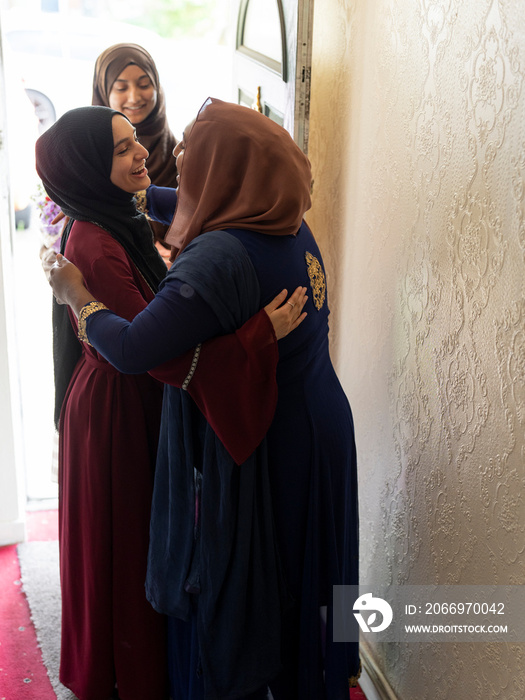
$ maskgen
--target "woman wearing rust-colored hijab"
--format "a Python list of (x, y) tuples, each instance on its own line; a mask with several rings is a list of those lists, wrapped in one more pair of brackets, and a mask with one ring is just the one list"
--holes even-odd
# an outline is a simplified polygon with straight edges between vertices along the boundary
[[(150, 152), (147, 161), (148, 173), (153, 184), (165, 187), (176, 187), (176, 173), (171, 156), (176, 140), (170, 129), (166, 115), (165, 96), (154, 60), (146, 50), (137, 44), (120, 43), (109, 47), (97, 58), (94, 70), (92, 104), (106, 106), (121, 112), (129, 119), (136, 129), (139, 142)], [(166, 230), (166, 226), (151, 221), (156, 240), (163, 240)]]
[[(170, 617), (171, 696), (180, 700), (224, 699), (263, 700), (269, 687), (275, 700), (348, 700), (349, 685), (356, 685), (359, 672), (357, 621), (354, 635), (334, 644), (333, 586), (358, 584), (358, 530), (356, 458), (352, 413), (329, 356), (327, 289), (321, 253), (303, 217), (310, 204), (311, 165), (286, 131), (253, 110), (210, 98), (176, 147), (179, 181), (177, 208), (167, 238), (179, 252), (158, 293), (142, 314), (129, 323), (106, 311), (90, 314), (81, 324), (93, 346), (122, 371), (138, 371), (177, 355), (177, 345), (187, 336), (192, 343), (236, 328), (283, 287), (308, 286), (307, 316), (295, 331), (278, 342), (277, 404), (269, 430), (241, 465), (234, 462), (187, 392), (168, 386), (165, 390), (152, 510), (146, 592), (154, 608)], [(73, 285), (76, 291), (59, 296), (81, 314), (89, 296), (81, 296), (82, 285)], [(234, 422), (242, 417), (224, 394), (222, 411)], [(225, 361), (217, 356), (214, 372), (221, 376)], [(251, 391), (252, 404), (257, 405), (261, 398)]]
[[(298, 232), (305, 212), (310, 208), (310, 165), (307, 158), (283, 128), (253, 110), (240, 109), (238, 105), (211, 99), (204, 105), (195, 121), (191, 123), (174, 153), (179, 169), (184, 159), (184, 176), (181, 180), (179, 203), (166, 241), (180, 251), (202, 232), (230, 228), (250, 230), (273, 235), (293, 235)], [(190, 150), (184, 147), (191, 141)]]

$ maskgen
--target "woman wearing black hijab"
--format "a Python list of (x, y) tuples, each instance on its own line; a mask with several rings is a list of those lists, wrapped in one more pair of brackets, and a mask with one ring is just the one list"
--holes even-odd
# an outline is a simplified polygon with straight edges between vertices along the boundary
[[(82, 700), (100, 700), (111, 697), (117, 682), (120, 698), (162, 700), (167, 699), (165, 620), (152, 609), (144, 595), (150, 505), (163, 386), (149, 375), (124, 375), (116, 371), (87, 343), (80, 344), (73, 330), (77, 320), (63, 307), (54, 306), (56, 384), (66, 396), (58, 396), (56, 414), (59, 419), (59, 503), (62, 618), (60, 680)], [(90, 289), (97, 289), (101, 299), (112, 300), (130, 320), (152, 300), (166, 269), (152, 242), (152, 234), (145, 216), (137, 213), (132, 195), (111, 182), (113, 158), (128, 159), (126, 166), (129, 171), (142, 167), (148, 151), (135, 141), (124, 141), (114, 153), (113, 110), (98, 106), (69, 111), (37, 141), (37, 169), (48, 193), (70, 219), (63, 234), (62, 249), (78, 264)], [(121, 114), (119, 120), (134, 130)], [(129, 148), (128, 156), (116, 154)], [(139, 176), (146, 182), (147, 172)]]
[[(120, 374), (87, 342), (78, 343), (76, 317), (64, 307), (55, 304), (54, 325), (57, 416), (59, 431), (59, 501), (62, 626), (60, 680), (81, 700), (106, 700), (117, 689), (120, 700), (167, 700), (165, 620), (147, 603), (144, 591), (151, 501), (163, 386), (148, 374)], [(134, 192), (148, 186), (147, 151), (137, 140), (132, 124), (121, 114), (106, 107), (92, 106), (69, 111), (38, 139), (36, 150), (37, 169), (47, 192), (69, 218), (60, 248), (80, 269), (87, 287), (102, 302), (118, 310), (122, 316), (131, 321), (152, 299), (167, 270), (154, 246), (148, 219), (135, 208)], [(277, 348), (272, 324), (264, 310), (244, 325), (249, 334), (236, 345), (236, 336), (213, 340), (203, 346), (197, 371), (191, 383), (193, 393), (198, 391), (200, 373), (208, 386), (206, 397), (196, 394), (194, 398), (203, 411), (225, 392), (221, 380), (228, 381), (227, 363), (231, 361), (237, 374), (250, 348), (249, 363), (256, 359), (262, 398), (253, 421), (258, 430), (250, 433), (224, 422), (216, 426), (217, 433), (233, 435), (237, 442), (231, 449), (242, 451), (255, 449), (248, 441), (261, 441), (273, 413), (276, 398), (275, 375)], [(191, 350), (185, 358), (157, 370), (159, 377), (180, 387), (188, 376), (193, 355)], [(276, 323), (278, 337), (297, 325), (303, 303), (298, 293), (276, 314), (285, 321), (286, 331)], [(216, 357), (221, 357), (222, 373), (216, 373)], [(215, 396), (208, 389), (215, 381), (217, 388)], [(230, 387), (229, 396), (235, 396), (236, 387)], [(285, 299), (281, 294), (274, 308)]]

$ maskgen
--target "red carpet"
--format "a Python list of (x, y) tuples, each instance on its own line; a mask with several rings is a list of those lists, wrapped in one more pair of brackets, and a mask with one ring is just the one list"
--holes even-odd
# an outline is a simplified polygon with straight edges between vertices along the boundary
[[(48, 678), (37, 643), (35, 630), (30, 618), (28, 603), (21, 589), (20, 569), (15, 545), (0, 547), (0, 700), (57, 700)], [(34, 511), (27, 514), (28, 541), (48, 541), (58, 539), (58, 511)], [(360, 687), (350, 689), (350, 700), (367, 700)]]
[[(28, 603), (21, 589), (20, 569), (15, 545), (0, 547), (0, 700), (57, 700), (48, 678), (37, 643), (35, 630), (30, 618)], [(56, 511), (35, 511), (27, 514), (28, 530), (28, 540), (55, 540), (58, 536), (58, 517)]]
[(350, 689), (350, 700), (367, 700), (365, 695), (359, 686), (355, 688)]

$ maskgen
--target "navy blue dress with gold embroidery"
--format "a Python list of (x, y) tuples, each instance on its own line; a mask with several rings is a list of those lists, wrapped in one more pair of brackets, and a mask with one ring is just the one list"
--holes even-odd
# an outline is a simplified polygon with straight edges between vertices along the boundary
[[(352, 413), (329, 357), (326, 281), (320, 251), (305, 223), (295, 236), (271, 236), (236, 229), (200, 234), (175, 261), (154, 301), (130, 324), (105, 311), (91, 316), (86, 324), (90, 342), (122, 372), (146, 371), (214, 335), (232, 332), (284, 288), (292, 290), (301, 285), (308, 287), (307, 319), (279, 343), (277, 410), (266, 438), (246, 463), (236, 466), (186, 392), (166, 385), (152, 515), (147, 594), (156, 609), (187, 622), (177, 627), (174, 654), (177, 698), (243, 698), (269, 684), (275, 700), (348, 700), (348, 679), (357, 675), (359, 665), (357, 644), (332, 643), (332, 585), (358, 583), (358, 525), (356, 460)], [(199, 654), (190, 654), (191, 638)], [(328, 612), (326, 625), (321, 611), (326, 605)]]

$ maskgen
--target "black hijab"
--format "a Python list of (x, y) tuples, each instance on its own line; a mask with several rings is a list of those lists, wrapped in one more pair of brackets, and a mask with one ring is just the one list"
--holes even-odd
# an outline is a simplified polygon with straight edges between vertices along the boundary
[[(152, 231), (145, 216), (137, 211), (133, 195), (115, 186), (110, 179), (113, 156), (112, 118), (120, 112), (101, 106), (89, 106), (68, 111), (38, 139), (36, 145), (36, 168), (48, 195), (70, 219), (62, 235), (61, 249), (63, 253), (74, 220), (93, 222), (103, 228), (122, 246), (153, 291), (155, 293), (167, 270), (153, 243)], [(71, 375), (81, 353), (81, 346), (75, 335), (67, 314), (67, 307), (59, 305), (53, 299), (53, 339), (55, 382), (55, 424), (57, 428), (62, 403)]]

